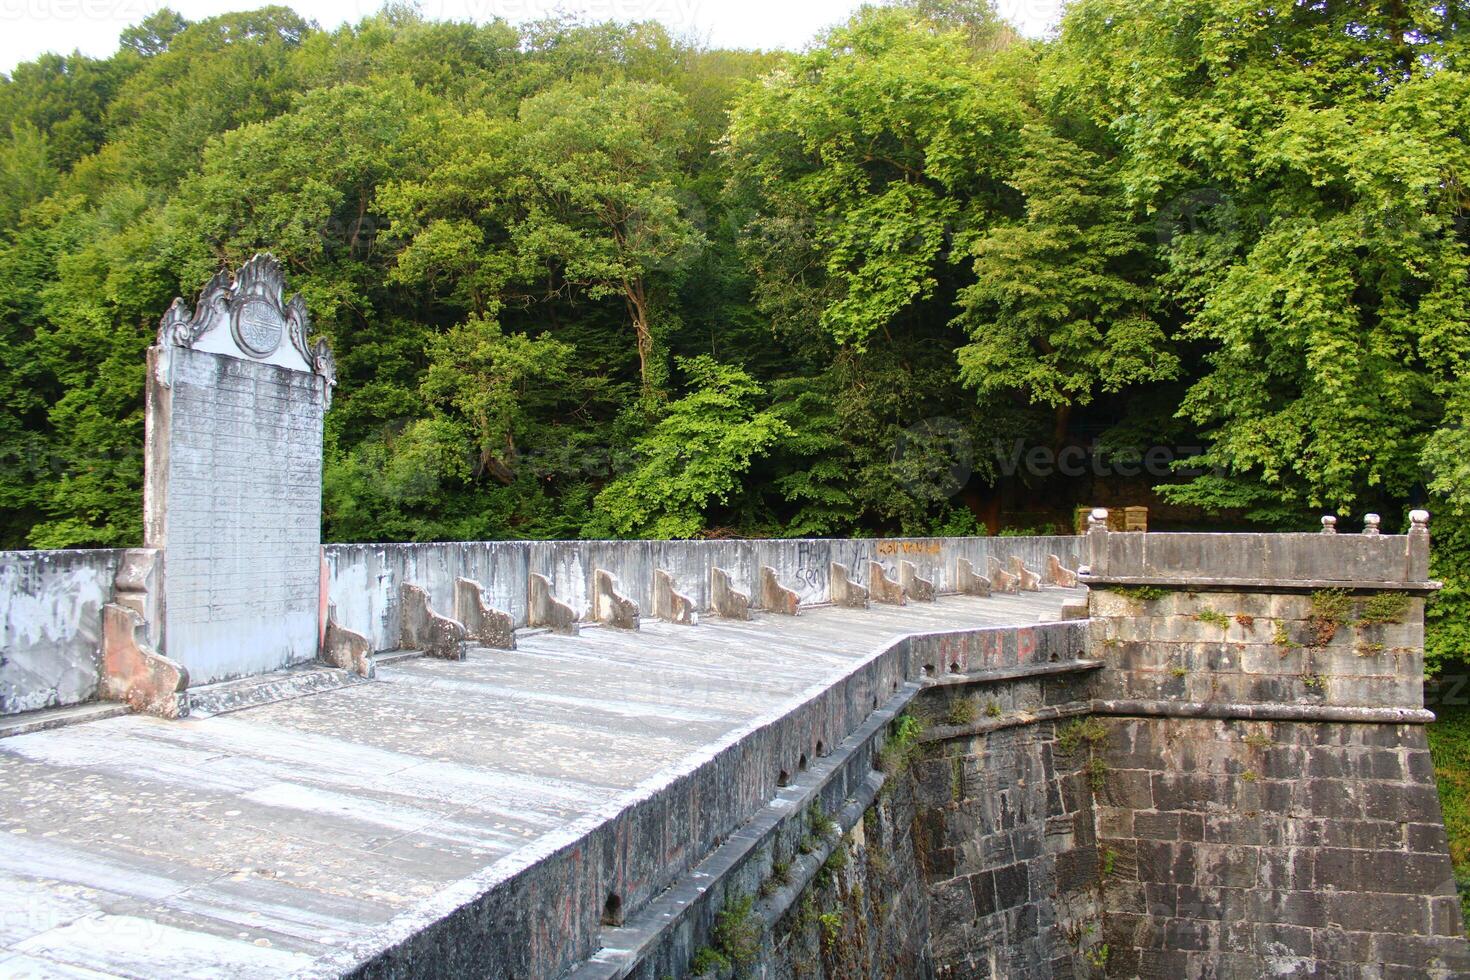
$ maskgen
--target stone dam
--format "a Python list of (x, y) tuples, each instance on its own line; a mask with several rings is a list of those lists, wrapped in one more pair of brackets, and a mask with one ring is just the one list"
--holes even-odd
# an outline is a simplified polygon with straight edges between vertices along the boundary
[(1414, 511), (1407, 534), (1362, 533), (1205, 534), (1111, 531), (1104, 511), (1075, 537), (321, 544), (319, 435), (334, 383), (333, 360), (267, 255), (168, 311), (149, 357), (145, 548), (0, 554), (0, 977), (25, 977), (960, 978), (1470, 977), (1470, 959), (1426, 739), (1421, 678), (1430, 517)]

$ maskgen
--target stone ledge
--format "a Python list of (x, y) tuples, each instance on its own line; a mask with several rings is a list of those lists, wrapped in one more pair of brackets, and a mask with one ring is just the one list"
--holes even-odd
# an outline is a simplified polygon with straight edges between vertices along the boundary
[(191, 717), (208, 717), (338, 689), (360, 683), (367, 683), (371, 680), (351, 671), (331, 667), (306, 665), (263, 675), (259, 675), (187, 689), (184, 694)]
[(1075, 701), (1065, 704), (1045, 707), (1030, 711), (1018, 712), (965, 725), (941, 725), (927, 729), (919, 737), (919, 741), (925, 743), (984, 734), (1006, 729), (1081, 716), (1093, 713), (1092, 701)]
[(922, 678), (921, 684), (925, 688), (951, 686), (963, 686), (1095, 670), (1102, 668), (1106, 663), (1101, 660), (1078, 659), (1051, 663), (1024, 665), (948, 674), (940, 676)]
[(89, 702), (8, 715), (0, 715), (0, 738), (43, 731), (75, 724), (120, 716), (128, 714), (132, 711), (127, 705), (116, 702)]
[(1101, 699), (1092, 701), (1091, 710), (1096, 714), (1153, 717), (1288, 721), (1313, 721), (1359, 723), (1426, 725), (1436, 720), (1434, 713), (1426, 709), (1390, 708), (1371, 708), (1319, 705), (1243, 704), (1120, 699)]
[(1118, 587), (1158, 587), (1180, 592), (1218, 591), (1222, 592), (1307, 593), (1330, 589), (1342, 589), (1349, 592), (1371, 592), (1394, 591), (1426, 596), (1441, 589), (1442, 583), (1431, 580), (1414, 581), (1327, 579), (1226, 578), (1144, 576), (1104, 576), (1081, 574), (1078, 579), (1082, 585), (1101, 588)]

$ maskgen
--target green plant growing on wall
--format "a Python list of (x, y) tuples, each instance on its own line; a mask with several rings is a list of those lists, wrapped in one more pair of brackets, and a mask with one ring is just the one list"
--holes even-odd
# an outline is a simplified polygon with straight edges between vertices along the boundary
[(1302, 677), (1302, 683), (1307, 690), (1317, 694), (1325, 693), (1326, 679), (1319, 674), (1304, 674)]
[(815, 800), (808, 811), (808, 825), (811, 833), (819, 839), (828, 837), (837, 831), (836, 821), (827, 815), (820, 800)]
[(1289, 629), (1284, 621), (1278, 620), (1275, 624), (1273, 630), (1273, 644), (1278, 647), (1282, 657), (1286, 657), (1292, 650), (1300, 648), (1291, 638)]
[(1367, 642), (1365, 641), (1358, 644), (1355, 651), (1358, 657), (1369, 657), (1376, 656), (1383, 653), (1387, 646), (1381, 642)]
[(1271, 738), (1263, 733), (1251, 733), (1244, 738), (1244, 743), (1253, 749), (1262, 749), (1269, 748), (1273, 743)]
[(976, 704), (968, 698), (960, 697), (951, 701), (945, 716), (946, 723), (953, 726), (962, 726), (971, 724), (975, 721), (977, 714)]
[(921, 751), (920, 737), (924, 729), (923, 722), (913, 714), (906, 712), (895, 719), (878, 754), (878, 767), (889, 779), (884, 786), (884, 793), (890, 792), (893, 778), (907, 770)]
[(1002, 711), (1001, 705), (996, 701), (991, 701), (986, 704), (985, 713), (986, 717), (993, 718), (1001, 717)]
[(1071, 723), (1058, 731), (1056, 741), (1059, 748), (1064, 752), (1070, 754), (1083, 744), (1092, 745), (1102, 741), (1107, 737), (1107, 728), (1099, 719), (1089, 718)]
[(690, 964), (690, 972), (696, 976), (717, 976), (731, 969), (732, 965), (725, 956), (710, 946), (703, 946), (696, 952)]
[(1253, 770), (1247, 769), (1240, 774), (1243, 781), (1250, 783), (1254, 783), (1258, 778), (1257, 773)]
[(1170, 675), (1175, 678), (1181, 678), (1187, 676), (1188, 672), (1187, 668), (1177, 662), (1172, 664), (1169, 670)]
[(964, 765), (962, 757), (956, 756), (951, 759), (951, 795), (953, 800), (957, 802), (963, 799), (964, 787)]
[(1093, 793), (1101, 792), (1105, 786), (1108, 769), (1106, 762), (1100, 758), (1095, 756), (1089, 760), (1087, 768), (1088, 781)]
[(1170, 593), (1170, 589), (1154, 586), (1113, 586), (1109, 590), (1129, 600), (1139, 602), (1155, 601), (1167, 597)]
[(1222, 630), (1228, 629), (1231, 620), (1226, 614), (1214, 609), (1206, 607), (1198, 611), (1195, 615), (1195, 619), (1203, 623), (1215, 626)]
[(1352, 602), (1348, 593), (1341, 589), (1325, 589), (1313, 593), (1311, 597), (1312, 612), (1308, 619), (1308, 623), (1311, 628), (1309, 646), (1316, 647), (1326, 646), (1335, 636), (1339, 627), (1349, 620)]
[(1089, 963), (1094, 967), (1100, 969), (1106, 968), (1110, 954), (1110, 948), (1108, 944), (1104, 943), (1096, 947), (1089, 949), (1086, 954)]
[(841, 930), (843, 922), (843, 914), (835, 910), (818, 915), (818, 922), (821, 930), (824, 949), (830, 954), (834, 949), (841, 935)]
[(1361, 600), (1359, 616), (1357, 620), (1358, 625), (1373, 625), (1403, 622), (1409, 608), (1409, 596), (1402, 592), (1385, 592), (1371, 595)]
[(1101, 875), (1106, 876), (1111, 875), (1114, 871), (1118, 856), (1118, 852), (1112, 848), (1108, 847), (1103, 849), (1101, 856)]
[(711, 937), (713, 948), (738, 970), (742, 970), (754, 964), (759, 952), (762, 924), (753, 911), (754, 899), (749, 895), (728, 899), (718, 915)]

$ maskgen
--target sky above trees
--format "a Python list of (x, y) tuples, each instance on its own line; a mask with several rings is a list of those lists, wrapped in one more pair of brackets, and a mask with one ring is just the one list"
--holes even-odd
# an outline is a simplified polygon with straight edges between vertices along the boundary
[[(497, 17), (517, 24), (566, 13), (591, 21), (659, 21), (674, 34), (717, 48), (776, 49), (797, 50), (809, 43), (818, 32), (842, 21), (863, 4), (857, 0), (421, 0), (416, 5), (425, 19), (484, 22)], [(66, 54), (76, 50), (93, 57), (107, 57), (117, 50), (121, 31), (140, 22), (161, 5), (157, 0), (9, 0), (0, 6), (0, 71), (7, 72), (45, 52)], [(304, 0), (290, 5), (297, 13), (328, 30), (372, 15), (384, 6), (382, 0)], [(1041, 37), (1058, 22), (1063, 0), (998, 0), (997, 13), (1031, 37)], [(234, 0), (175, 0), (167, 5), (193, 22), (249, 6)]]

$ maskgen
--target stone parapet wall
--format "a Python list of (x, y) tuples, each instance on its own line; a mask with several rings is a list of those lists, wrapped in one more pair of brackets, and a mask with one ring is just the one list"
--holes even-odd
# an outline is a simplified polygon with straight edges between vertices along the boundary
[(1045, 568), (1047, 555), (1056, 553), (1067, 567), (1075, 567), (1082, 557), (1085, 539), (1077, 536), (998, 537), (870, 539), (783, 539), (684, 541), (502, 541), (422, 544), (339, 544), (326, 546), (330, 594), (341, 625), (366, 635), (377, 649), (392, 649), (398, 645), (402, 584), (415, 584), (427, 590), (435, 609), (453, 609), (454, 579), (464, 577), (480, 583), (488, 606), (510, 614), (517, 627), (526, 625), (528, 577), (534, 572), (550, 579), (557, 599), (585, 618), (590, 607), (596, 569), (614, 574), (621, 593), (635, 601), (646, 615), (652, 611), (655, 570), (670, 572), (678, 591), (690, 598), (697, 613), (711, 612), (710, 568), (718, 567), (730, 572), (733, 587), (759, 600), (761, 567), (773, 567), (779, 584), (796, 592), (803, 605), (830, 602), (831, 563), (841, 563), (857, 578), (870, 560), (878, 561), (895, 580), (902, 560), (913, 562), (918, 575), (933, 582), (940, 592), (956, 592), (956, 560), (964, 557), (983, 570), (987, 557), (1019, 557), (1033, 572)]
[(112, 599), (114, 578), (125, 554), (121, 549), (0, 552), (0, 716), (94, 700), (98, 693), (103, 606)]

